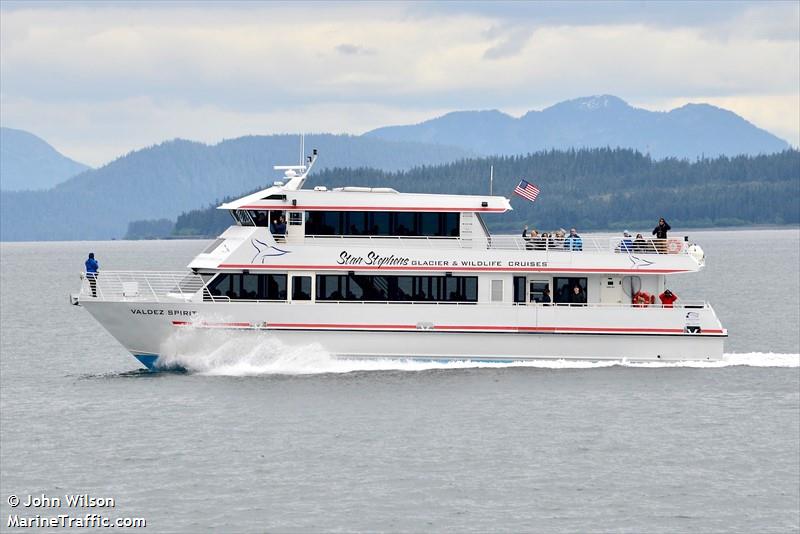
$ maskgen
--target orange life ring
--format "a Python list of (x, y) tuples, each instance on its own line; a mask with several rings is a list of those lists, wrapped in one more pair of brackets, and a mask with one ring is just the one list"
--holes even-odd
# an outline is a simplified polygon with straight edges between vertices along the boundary
[(679, 253), (682, 247), (682, 241), (679, 239), (667, 239), (667, 254), (675, 254)]
[(638, 291), (638, 292), (634, 294), (632, 299), (632, 303), (634, 307), (644, 307), (648, 306), (651, 302), (651, 296), (647, 293), (642, 291)]

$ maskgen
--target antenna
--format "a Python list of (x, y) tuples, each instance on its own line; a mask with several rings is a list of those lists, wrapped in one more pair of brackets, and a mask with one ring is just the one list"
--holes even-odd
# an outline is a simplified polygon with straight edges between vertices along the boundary
[(300, 133), (301, 139), (301, 147), (299, 165), (304, 165), (305, 154), (304, 145), (304, 134)]
[(493, 165), (491, 165), (490, 168), (490, 196), (494, 195), (493, 194)]

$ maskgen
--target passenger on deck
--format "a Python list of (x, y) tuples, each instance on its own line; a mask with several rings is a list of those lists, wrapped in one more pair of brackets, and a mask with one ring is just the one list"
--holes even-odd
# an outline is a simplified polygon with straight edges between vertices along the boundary
[(656, 246), (657, 252), (662, 253), (666, 253), (666, 248), (667, 232), (672, 229), (670, 226), (663, 217), (659, 219), (659, 222), (652, 232), (652, 234), (656, 236)]
[(542, 301), (543, 305), (548, 306), (552, 304), (552, 298), (550, 292), (549, 286), (548, 286), (543, 290)]
[(563, 249), (566, 233), (566, 231), (562, 228), (555, 232), (554, 231), (553, 248), (558, 249)]
[(527, 224), (525, 224), (521, 236), (525, 239), (529, 238), (528, 237), (528, 232), (529, 228)]
[(94, 252), (89, 252), (88, 258), (85, 262), (85, 267), (86, 277), (89, 282), (93, 298), (97, 296), (96, 288), (97, 282), (97, 277), (99, 274), (99, 262), (95, 258)]
[(623, 238), (620, 243), (616, 250), (618, 252), (624, 253), (628, 253), (633, 252), (634, 248), (633, 243), (631, 239), (631, 235), (627, 229), (623, 233)]
[(274, 233), (278, 235), (285, 235), (286, 231), (286, 224), (285, 220), (283, 216), (281, 216), (276, 222), (274, 225)]
[(552, 247), (552, 239), (549, 233), (545, 232), (540, 235), (538, 246), (534, 248), (541, 250), (546, 250)]
[(578, 251), (582, 251), (582, 239), (577, 233), (576, 229), (572, 228), (570, 231), (570, 235), (564, 240), (564, 245), (567, 250)]
[(643, 237), (641, 233), (638, 233), (633, 243), (633, 251), (639, 253), (645, 253), (649, 252), (648, 247), (648, 243)]
[(672, 308), (675, 301), (679, 298), (667, 288), (664, 292), (659, 295), (659, 298), (661, 302), (663, 307), (668, 308)]
[[(538, 239), (538, 231), (535, 229), (531, 229), (528, 233), (527, 237), (525, 237), (525, 246), (526, 250), (531, 250), (535, 248), (534, 244)], [(525, 228), (527, 231), (527, 224)]]
[(586, 298), (586, 294), (579, 285), (576, 284), (573, 288), (571, 293), (569, 296), (569, 301), (571, 305), (585, 305), (587, 301)]

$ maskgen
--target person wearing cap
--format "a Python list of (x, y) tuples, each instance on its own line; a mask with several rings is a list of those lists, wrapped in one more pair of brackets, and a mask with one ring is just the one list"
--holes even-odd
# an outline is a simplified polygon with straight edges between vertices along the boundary
[(626, 229), (623, 233), (623, 238), (620, 243), (616, 250), (618, 252), (625, 253), (629, 253), (633, 252), (633, 243), (631, 239), (631, 233)]
[(661, 302), (663, 307), (668, 308), (672, 308), (675, 301), (679, 298), (667, 288), (664, 292), (659, 295), (659, 299)]
[(582, 238), (578, 234), (575, 228), (572, 228), (568, 237), (565, 239), (564, 244), (565, 249), (575, 251), (582, 251)]
[(99, 262), (95, 258), (94, 252), (89, 252), (88, 258), (85, 262), (85, 269), (86, 277), (89, 282), (93, 297), (97, 296), (96, 290), (97, 278), (99, 271)]

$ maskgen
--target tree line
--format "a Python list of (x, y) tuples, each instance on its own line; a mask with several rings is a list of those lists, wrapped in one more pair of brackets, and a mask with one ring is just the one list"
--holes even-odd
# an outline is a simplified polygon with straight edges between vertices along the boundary
[[(391, 187), (403, 192), (467, 194), (488, 194), (490, 167), (494, 168), (493, 194), (511, 197), (514, 210), (503, 215), (487, 215), (484, 220), (493, 232), (516, 232), (525, 224), (541, 229), (577, 227), (581, 230), (618, 230), (624, 227), (648, 229), (663, 215), (673, 226), (702, 227), (742, 225), (800, 225), (800, 152), (793, 149), (770, 155), (727, 157), (690, 161), (671, 158), (657, 160), (632, 149), (597, 148), (593, 149), (552, 150), (527, 155), (466, 159), (443, 165), (417, 167), (407, 171), (388, 172), (367, 168), (333, 168), (310, 174), (306, 187), (324, 185), (330, 188), (351, 185), (371, 187)], [(233, 222), (227, 212), (208, 207), (181, 213), (170, 233), (177, 236), (216, 236)], [(511, 193), (521, 178), (533, 183), (542, 190), (534, 204)], [(136, 226), (129, 227), (129, 237), (135, 237)]]

